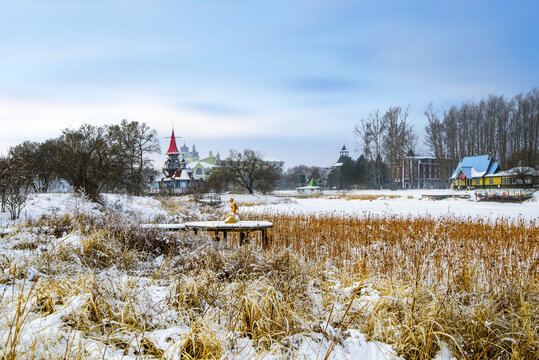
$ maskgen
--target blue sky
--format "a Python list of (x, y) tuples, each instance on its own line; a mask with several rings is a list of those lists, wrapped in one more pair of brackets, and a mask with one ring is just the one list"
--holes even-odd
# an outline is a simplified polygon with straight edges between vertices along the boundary
[[(71, 1), (0, 1), (0, 152), (27, 139), (39, 141), (58, 136), (62, 129), (86, 123), (117, 123), (123, 119), (145, 122), (158, 131), (163, 151), (173, 123), (180, 143), (195, 144), (203, 156), (211, 149), (226, 157), (230, 149), (252, 148), (270, 157), (284, 160), (289, 167), (299, 164), (327, 166), (334, 162), (344, 142), (357, 158), (359, 145), (353, 134), (354, 125), (375, 110), (385, 111), (389, 106), (411, 106), (411, 119), (418, 135), (423, 136), (425, 123), (423, 112), (430, 102), (440, 112), (452, 105), (481, 99), (491, 93), (510, 97), (539, 86), (539, 26), (535, 17), (539, 12), (538, 1), (342, 1), (338, 0), (236, 1), (151, 1), (147, 0)], [(417, 151), (426, 154), (426, 149), (420, 142)]]

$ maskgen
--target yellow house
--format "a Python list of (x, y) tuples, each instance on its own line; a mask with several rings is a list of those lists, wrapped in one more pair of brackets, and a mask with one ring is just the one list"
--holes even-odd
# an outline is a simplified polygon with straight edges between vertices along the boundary
[(506, 171), (501, 171), (490, 175), (486, 175), (484, 179), (487, 184), (498, 188), (533, 188), (531, 187), (539, 188), (539, 171), (529, 167), (519, 166)]
[(206, 180), (209, 176), (211, 172), (212, 169), (218, 165), (211, 164), (203, 161), (195, 161), (188, 164), (187, 165), (187, 166), (192, 172), (195, 178), (198, 179)]
[(484, 188), (491, 187), (498, 187), (501, 183), (502, 180), (490, 175), (493, 175), (500, 171), (500, 163), (494, 160), (491, 154), (479, 156), (465, 157), (459, 162), (450, 179), (453, 181), (456, 188), (473, 188), (480, 187)]

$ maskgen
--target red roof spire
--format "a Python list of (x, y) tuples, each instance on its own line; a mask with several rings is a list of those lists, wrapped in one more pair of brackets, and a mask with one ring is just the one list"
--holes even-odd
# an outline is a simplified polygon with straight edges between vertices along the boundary
[(169, 148), (166, 154), (169, 155), (180, 154), (177, 147), (174, 133), (174, 129), (172, 129), (171, 141), (170, 142)]

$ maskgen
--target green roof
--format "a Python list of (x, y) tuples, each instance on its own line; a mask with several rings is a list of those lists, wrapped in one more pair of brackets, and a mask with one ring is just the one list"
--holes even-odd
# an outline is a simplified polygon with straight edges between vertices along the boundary
[(211, 156), (204, 158), (197, 161), (208, 163), (214, 165), (215, 165), (216, 157), (214, 156)]
[(315, 179), (313, 178), (312, 177), (308, 184), (308, 186), (319, 186)]

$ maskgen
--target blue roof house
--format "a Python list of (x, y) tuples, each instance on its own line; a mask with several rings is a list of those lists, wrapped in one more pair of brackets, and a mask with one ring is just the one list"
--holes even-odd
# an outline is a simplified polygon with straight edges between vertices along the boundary
[(493, 156), (490, 154), (486, 155), (465, 157), (460, 161), (455, 170), (454, 170), (450, 179), (454, 181), (454, 185), (459, 188), (463, 187), (472, 188), (479, 186), (486, 186), (484, 177), (487, 175), (491, 175), (501, 170), (499, 161), (494, 161)]

